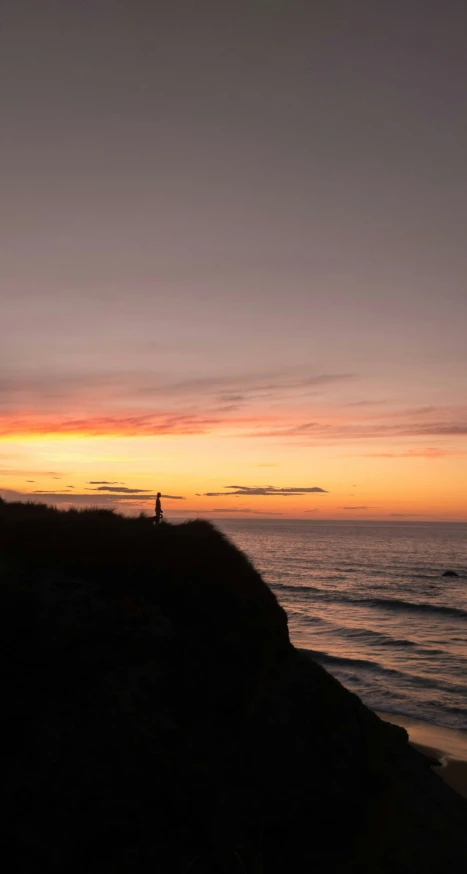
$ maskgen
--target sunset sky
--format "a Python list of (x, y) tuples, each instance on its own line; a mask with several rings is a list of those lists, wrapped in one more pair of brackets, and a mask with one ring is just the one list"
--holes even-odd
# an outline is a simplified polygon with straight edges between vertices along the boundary
[(153, 509), (155, 491), (161, 490), (166, 518), (265, 515), (317, 519), (467, 520), (467, 69), (465, 0), (344, 0), (237, 2), (110, 0), (3, 0), (0, 24), (1, 186), (0, 209), (0, 495), (9, 500), (31, 497), (59, 505), (110, 506), (129, 512)]

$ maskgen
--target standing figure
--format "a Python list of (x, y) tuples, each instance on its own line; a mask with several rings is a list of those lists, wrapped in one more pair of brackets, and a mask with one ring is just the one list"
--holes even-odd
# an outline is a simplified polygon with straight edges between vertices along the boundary
[(158, 525), (163, 517), (163, 512), (161, 506), (161, 494), (162, 493), (158, 492), (156, 497), (155, 510), (155, 524)]

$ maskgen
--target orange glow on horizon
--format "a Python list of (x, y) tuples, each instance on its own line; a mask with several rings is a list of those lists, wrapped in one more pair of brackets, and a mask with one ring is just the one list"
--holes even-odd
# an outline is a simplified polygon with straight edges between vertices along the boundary
[[(241, 517), (332, 519), (454, 519), (467, 521), (467, 485), (465, 473), (459, 478), (459, 458), (455, 455), (422, 453), (412, 456), (387, 452), (384, 457), (349, 457), (341, 445), (330, 447), (297, 447), (291, 456), (289, 447), (268, 447), (267, 456), (277, 461), (261, 462), (266, 450), (253, 439), (210, 436), (119, 437), (67, 435), (29, 435), (24, 441), (0, 440), (0, 447), (9, 448), (16, 442), (15, 451), (10, 462), (1, 461), (0, 492), (8, 499), (32, 499), (53, 503), (83, 506), (99, 503), (127, 512), (151, 510), (155, 492), (159, 490), (168, 495), (178, 495), (179, 499), (164, 499), (166, 518), (199, 515), (212, 518)], [(253, 489), (272, 485), (278, 489), (323, 488), (324, 492), (297, 494), (255, 494)], [(237, 482), (254, 492), (236, 495), (227, 486)], [(89, 483), (117, 483), (108, 487)]]
[[(99, 503), (127, 512), (151, 510), (155, 491), (179, 497), (165, 499), (166, 518), (197, 514), (213, 518), (246, 517), (324, 519), (467, 519), (467, 445), (462, 430), (450, 426), (454, 414), (450, 408), (440, 408), (435, 421), (431, 408), (379, 412), (317, 402), (312, 413), (297, 398), (294, 404), (280, 404), (273, 412), (251, 404), (245, 415), (230, 411), (212, 416), (210, 409), (186, 412), (114, 412), (107, 414), (54, 415), (23, 412), (0, 417), (0, 485), (2, 495), (82, 506)], [(237, 482), (247, 490), (236, 495), (227, 487)], [(114, 483), (108, 490), (95, 482)], [(274, 488), (268, 495), (260, 492), (272, 484)], [(324, 491), (311, 493), (313, 486)]]

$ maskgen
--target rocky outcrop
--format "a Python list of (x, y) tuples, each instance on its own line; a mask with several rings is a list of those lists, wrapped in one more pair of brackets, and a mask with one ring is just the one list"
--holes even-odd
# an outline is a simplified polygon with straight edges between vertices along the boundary
[(445, 577), (458, 578), (459, 576), (460, 575), (456, 572), (452, 570), (447, 570), (443, 572), (442, 576)]
[(108, 513), (64, 513), (3, 505), (0, 509), (1, 659), (4, 724), (7, 734), (1, 784), (7, 801), (2, 847), (13, 859), (8, 870), (109, 874), (156, 871), (160, 874), (254, 874), (372, 872), (458, 872), (465, 871), (467, 804), (436, 777), (425, 758), (408, 746), (405, 730), (384, 723), (307, 655), (290, 646), (285, 613), (248, 560), (217, 531), (203, 521), (155, 529), (143, 519), (126, 520)]

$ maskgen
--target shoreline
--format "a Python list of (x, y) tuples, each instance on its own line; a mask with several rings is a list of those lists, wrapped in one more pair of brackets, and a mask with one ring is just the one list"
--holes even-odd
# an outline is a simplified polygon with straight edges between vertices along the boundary
[(459, 794), (467, 799), (467, 731), (463, 731), (444, 727), (429, 723), (406, 716), (379, 711), (375, 711), (382, 720), (401, 726), (408, 732), (410, 744), (425, 755), (438, 760), (440, 764), (432, 766), (434, 772)]

